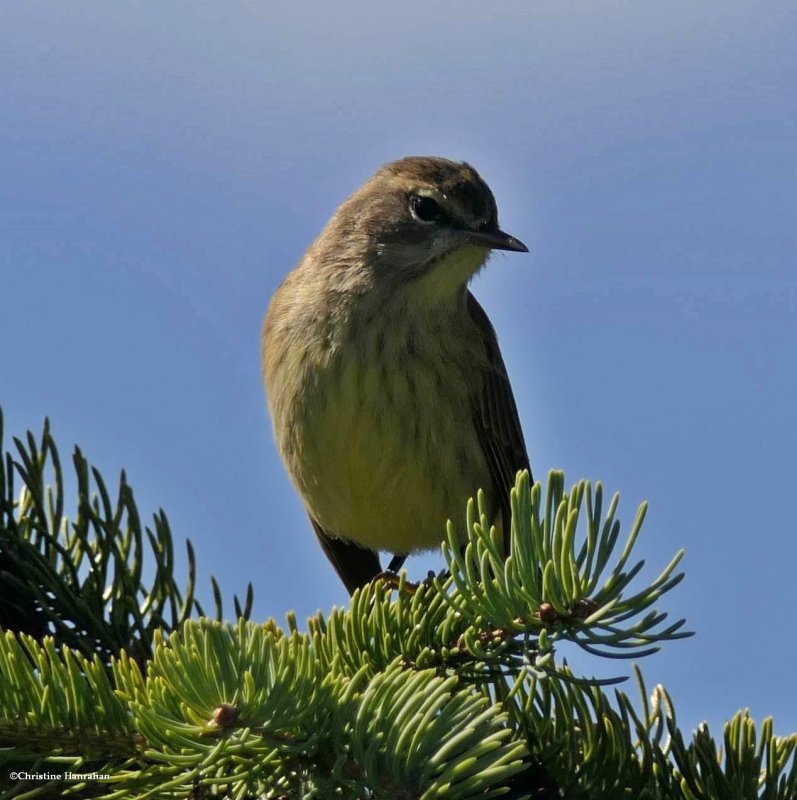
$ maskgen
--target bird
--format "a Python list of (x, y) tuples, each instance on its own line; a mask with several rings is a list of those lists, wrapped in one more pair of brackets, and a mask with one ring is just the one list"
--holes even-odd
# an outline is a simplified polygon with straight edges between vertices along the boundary
[(467, 285), (495, 250), (528, 253), (527, 245), (499, 228), (496, 202), (490, 187), (470, 164), (439, 157), (411, 156), (385, 164), (343, 203), (272, 297), (263, 327), (262, 364), (266, 393), (277, 445), (288, 472), (305, 505), (318, 541), (350, 594), (382, 575), (380, 551), (394, 555), (387, 569), (396, 574), (409, 554), (438, 547), (446, 536), (446, 520), (463, 519), (468, 499), (483, 488), (490, 513), (502, 532), (505, 554), (509, 553), (510, 513), (509, 492), (519, 470), (531, 470), (515, 400), (494, 328)]

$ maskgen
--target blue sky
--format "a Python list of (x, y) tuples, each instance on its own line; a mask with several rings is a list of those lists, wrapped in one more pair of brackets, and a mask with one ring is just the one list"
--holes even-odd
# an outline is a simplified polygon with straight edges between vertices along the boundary
[[(714, 728), (742, 706), (759, 719), (773, 713), (779, 733), (797, 730), (793, 601), (797, 559), (794, 506), (797, 451), (795, 346), (797, 161), (797, 13), (789, 3), (506, 2), (499, 8), (468, 0), (446, 4), (411, 0), (388, 9), (373, 4), (9, 3), (4, 7), (0, 71), (0, 286), (4, 343), (0, 395), (9, 434), (38, 429), (48, 415), (64, 454), (77, 442), (109, 480), (126, 467), (143, 513), (165, 507), (178, 542), (189, 536), (197, 548), (205, 599), (212, 571), (228, 596), (254, 582), (257, 617), (312, 614), (347, 598), (321, 553), (276, 452), (259, 379), (260, 325), (271, 294), (343, 199), (384, 162), (410, 153), (443, 155), (472, 162), (496, 192), (503, 227), (529, 244), (531, 255), (495, 257), (473, 286), (499, 332), (537, 477), (556, 467), (620, 491), (625, 531), (643, 498), (652, 504), (639, 548), (651, 580), (677, 549), (685, 546), (687, 579), (660, 605), (699, 634), (641, 663), (648, 681), (668, 686), (685, 728), (707, 719)], [(627, 667), (566, 652), (578, 669), (605, 677)], [(432, 556), (409, 562), (418, 575), (441, 563)]]

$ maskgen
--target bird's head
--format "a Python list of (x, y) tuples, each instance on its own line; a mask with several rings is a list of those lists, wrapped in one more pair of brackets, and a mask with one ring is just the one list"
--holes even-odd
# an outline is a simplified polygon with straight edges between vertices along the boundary
[(499, 229), (495, 199), (488, 185), (470, 165), (434, 157), (407, 157), (384, 166), (342, 205), (317, 243), (329, 259), (334, 253), (342, 268), (366, 266), (375, 285), (396, 288), (411, 285), (418, 286), (423, 294), (434, 296), (448, 294), (465, 285), (485, 262), (492, 250), (527, 252), (528, 248), (520, 241)]

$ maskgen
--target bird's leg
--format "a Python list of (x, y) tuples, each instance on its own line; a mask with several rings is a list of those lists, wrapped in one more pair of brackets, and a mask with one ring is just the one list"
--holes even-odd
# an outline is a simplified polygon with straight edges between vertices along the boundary
[(405, 562), (407, 557), (406, 555), (394, 555), (389, 564), (387, 568), (387, 572), (397, 574)]

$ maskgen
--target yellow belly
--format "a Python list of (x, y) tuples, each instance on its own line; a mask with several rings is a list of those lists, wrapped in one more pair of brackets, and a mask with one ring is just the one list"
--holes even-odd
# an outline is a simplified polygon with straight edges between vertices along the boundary
[(313, 377), (313, 389), (305, 399), (301, 422), (295, 427), (297, 451), (287, 462), (311, 513), (328, 532), (375, 550), (404, 553), (437, 547), (445, 537), (446, 520), (451, 518), (459, 531), (463, 531), (466, 502), (480, 487), (488, 488), (488, 470), (471, 425), (469, 398), (464, 377), (447, 370), (444, 378), (426, 366), (415, 364), (411, 380), (404, 368), (387, 369), (384, 363), (369, 369), (353, 360), (345, 365), (320, 371)]

